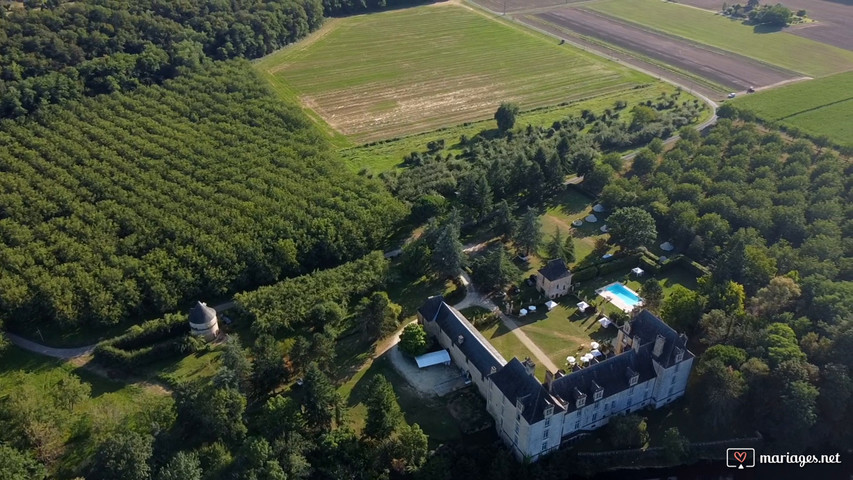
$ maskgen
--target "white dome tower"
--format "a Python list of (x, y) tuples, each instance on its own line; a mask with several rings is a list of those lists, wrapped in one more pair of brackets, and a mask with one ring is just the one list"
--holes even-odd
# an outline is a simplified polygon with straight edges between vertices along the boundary
[(207, 340), (213, 340), (218, 335), (219, 331), (217, 315), (215, 310), (204, 303), (199, 301), (191, 310), (189, 314), (189, 321), (192, 335), (204, 337)]

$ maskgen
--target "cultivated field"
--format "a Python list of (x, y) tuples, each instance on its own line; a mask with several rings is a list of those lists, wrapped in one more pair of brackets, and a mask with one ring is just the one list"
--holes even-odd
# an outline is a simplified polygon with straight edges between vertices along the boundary
[[(853, 50), (853, 2), (847, 1), (819, 0), (785, 0), (782, 4), (794, 11), (805, 8), (809, 17), (817, 22), (790, 27), (784, 31), (849, 50)], [(720, 12), (723, 4), (723, 0), (681, 0), (681, 3)]]
[(728, 89), (743, 90), (751, 86), (761, 86), (770, 85), (799, 76), (795, 73), (766, 65), (749, 58), (734, 54), (716, 51), (660, 33), (653, 32), (629, 23), (622, 22), (598, 13), (577, 8), (562, 8), (535, 15), (535, 18), (560, 28), (598, 39), (621, 48), (634, 51), (652, 59), (698, 75)]
[(829, 77), (804, 82), (741, 98), (736, 100), (736, 106), (754, 111), (758, 117), (766, 120), (782, 122), (799, 128), (812, 135), (827, 135), (836, 142), (843, 145), (853, 145), (853, 77), (853, 71)]
[(605, 62), (594, 56), (557, 43), (540, 34), (496, 21), (463, 6), (444, 4), (340, 19), (306, 42), (276, 53), (257, 63), (257, 68), (274, 77), (273, 81), (286, 86), (277, 90), (298, 98), (335, 129), (359, 143), (400, 136), (491, 117), (501, 101), (515, 101), (524, 109), (567, 102), (629, 90), (653, 79), (612, 62)]
[(510, 13), (524, 12), (569, 4), (582, 2), (588, 0), (475, 0), (476, 3), (494, 12), (501, 13), (503, 12)]
[(759, 33), (752, 27), (703, 10), (657, 0), (603, 0), (583, 4), (586, 8), (641, 25), (650, 29), (684, 38), (726, 51), (735, 53), (810, 76), (824, 76), (853, 69), (853, 52), (784, 32)]

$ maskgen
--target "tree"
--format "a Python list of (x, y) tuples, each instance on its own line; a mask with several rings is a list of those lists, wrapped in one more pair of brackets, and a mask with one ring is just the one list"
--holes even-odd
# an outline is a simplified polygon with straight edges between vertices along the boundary
[(0, 443), (0, 477), (5, 480), (42, 480), (48, 477), (45, 467), (38, 462), (26, 452), (22, 452), (10, 446)]
[(275, 338), (267, 334), (262, 334), (257, 339), (252, 349), (253, 353), (252, 371), (251, 376), (252, 390), (255, 397), (260, 398), (272, 391), (283, 382), (287, 374), (282, 350)]
[(201, 480), (203, 473), (198, 455), (194, 453), (178, 452), (169, 462), (160, 469), (157, 478), (159, 480)]
[(306, 316), (307, 323), (317, 330), (321, 330), (328, 326), (337, 328), (343, 320), (345, 316), (345, 312), (338, 303), (325, 301), (316, 305), (309, 310)]
[(396, 396), (391, 385), (383, 375), (379, 374), (371, 380), (368, 395), (365, 401), (367, 409), (367, 416), (364, 431), (366, 436), (376, 439), (386, 438), (392, 434), (402, 419), (402, 414), (398, 405)]
[(402, 310), (400, 306), (392, 302), (386, 292), (374, 292), (363, 304), (362, 308), (364, 319), (363, 329), (370, 338), (377, 338), (388, 334), (392, 332), (396, 329), (399, 316)]
[(412, 356), (422, 355), (426, 351), (427, 345), (427, 335), (422, 326), (418, 323), (414, 322), (406, 326), (401, 333), (399, 345), (400, 350)]
[(768, 286), (760, 289), (750, 302), (750, 313), (757, 316), (772, 316), (788, 308), (795, 301), (800, 297), (801, 290), (798, 284), (791, 277), (774, 277), (770, 282)]
[(642, 176), (651, 173), (654, 169), (657, 163), (657, 155), (651, 150), (647, 148), (642, 150), (635, 155), (632, 165), (631, 170), (635, 175)]
[(647, 427), (646, 418), (633, 414), (612, 416), (607, 426), (608, 436), (612, 445), (618, 449), (640, 448), (648, 442), (649, 438)]
[(417, 423), (407, 426), (401, 427), (399, 432), (400, 452), (400, 456), (406, 463), (409, 469), (416, 469), (423, 465), (428, 452), (428, 437), (422, 430)]
[(221, 387), (226, 387), (235, 388), (242, 392), (247, 392), (249, 389), (251, 373), (251, 363), (243, 347), (237, 334), (230, 334), (226, 340), (221, 358), (222, 366), (213, 382)]
[(562, 256), (562, 252), (564, 245), (564, 241), (562, 237), (561, 229), (557, 226), (553, 237), (546, 247), (548, 257), (551, 259), (563, 258)]
[(641, 288), (640, 293), (644, 301), (644, 306), (650, 310), (655, 312), (658, 311), (664, 296), (663, 288), (659, 281), (653, 278), (650, 278), (644, 282)]
[(149, 462), (153, 454), (154, 437), (133, 432), (115, 434), (108, 438), (98, 451), (92, 471), (92, 477), (96, 479), (111, 480), (117, 479), (128, 480), (151, 480), (151, 469)]
[(660, 310), (661, 316), (667, 324), (679, 331), (690, 331), (695, 327), (699, 320), (704, 307), (704, 300), (696, 292), (679, 285), (675, 285), (662, 304)]
[(701, 342), (707, 345), (712, 345), (726, 341), (732, 333), (735, 321), (735, 317), (727, 315), (724, 310), (714, 309), (702, 315), (699, 324), (702, 333), (701, 338)]
[(504, 133), (513, 128), (520, 108), (514, 103), (505, 102), (500, 105), (495, 114), (494, 117), (497, 123), (498, 128), (500, 132)]
[(610, 236), (611, 243), (618, 245), (624, 249), (629, 250), (635, 250), (654, 241), (658, 235), (653, 217), (646, 211), (637, 207), (625, 207), (616, 210), (607, 220)]
[(201, 400), (203, 411), (203, 421), (207, 432), (211, 434), (216, 438), (232, 443), (239, 443), (246, 436), (247, 428), (243, 418), (246, 406), (246, 398), (237, 390), (233, 388), (216, 388), (209, 397), (205, 397)]
[(433, 250), (433, 269), (443, 277), (454, 277), (460, 274), (464, 261), (462, 245), (459, 239), (459, 230), (453, 225), (447, 225), (442, 230), (438, 237), (436, 244)]
[(491, 290), (499, 290), (508, 285), (515, 283), (521, 275), (521, 271), (519, 269), (506, 254), (503, 245), (496, 245), (489, 250), (486, 254), (476, 259), (472, 264), (473, 272), (472, 277), (476, 284)]
[(595, 163), (591, 170), (584, 175), (583, 184), (590, 192), (597, 194), (602, 191), (603, 188), (610, 183), (616, 173), (609, 165), (601, 163)]
[(502, 200), (496, 207), (495, 222), (495, 232), (503, 237), (505, 240), (509, 238), (513, 237), (515, 231), (516, 223), (515, 219), (512, 214), (512, 212), (506, 200)]
[(567, 264), (576, 261), (575, 248), (572, 236), (569, 232), (565, 240), (562, 251), (562, 257)]
[(307, 368), (304, 383), (305, 395), (303, 401), (303, 414), (308, 426), (317, 431), (330, 432), (335, 409), (339, 400), (334, 387), (329, 379), (319, 368), (316, 363), (311, 362)]
[(688, 439), (681, 434), (677, 427), (671, 427), (664, 432), (661, 445), (664, 450), (664, 455), (667, 461), (672, 464), (676, 464), (685, 460), (690, 448), (690, 443)]
[(531, 251), (535, 251), (539, 246), (542, 240), (541, 226), (541, 222), (537, 213), (531, 208), (530, 207), (522, 218), (514, 240), (517, 246), (525, 252), (525, 256), (529, 255)]
[(702, 417), (711, 428), (722, 428), (730, 424), (741, 404), (746, 390), (746, 384), (741, 373), (733, 368), (726, 366), (719, 358), (708, 361), (700, 361), (696, 370), (697, 384), (692, 393), (695, 397), (698, 404), (702, 406), (702, 411), (707, 413)]

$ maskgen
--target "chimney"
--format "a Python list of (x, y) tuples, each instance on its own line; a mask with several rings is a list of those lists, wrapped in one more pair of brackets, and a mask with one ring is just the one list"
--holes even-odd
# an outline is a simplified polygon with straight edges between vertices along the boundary
[(662, 335), (658, 334), (656, 337), (655, 343), (653, 349), (653, 357), (659, 357), (663, 350), (665, 343), (665, 339)]
[(545, 376), (545, 384), (546, 388), (549, 393), (552, 393), (552, 386), (554, 378), (554, 374), (549, 371), (546, 371)]
[(463, 344), (464, 340), (464, 336), (460, 334), (457, 338), (457, 344), (459, 345)]
[(638, 352), (641, 345), (641, 338), (637, 335), (636, 334), (633, 338), (632, 343), (632, 347), (635, 352)]
[(624, 340), (624, 338), (625, 334), (622, 329), (619, 329), (616, 338), (614, 347), (615, 349), (615, 353), (618, 354), (622, 353), (624, 345), (623, 346)]
[(528, 357), (526, 357), (524, 361), (522, 363), (527, 371), (529, 375), (533, 376), (535, 371), (535, 363)]

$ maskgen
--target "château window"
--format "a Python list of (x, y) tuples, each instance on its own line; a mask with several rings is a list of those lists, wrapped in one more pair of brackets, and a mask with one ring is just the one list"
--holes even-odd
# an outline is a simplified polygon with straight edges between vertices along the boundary
[(600, 389), (594, 393), (594, 400), (596, 401), (600, 400), (603, 396), (603, 389)]
[(548, 443), (547, 441), (542, 443), (541, 450), (544, 452), (548, 447)]
[(594, 413), (592, 417), (592, 421), (596, 421), (597, 419), (597, 413)]
[(515, 434), (518, 435), (520, 427), (519, 428), (519, 424), (516, 424), (515, 427)]
[(546, 428), (543, 432), (543, 439), (547, 439), (549, 436), (549, 430), (547, 429)]
[(545, 418), (545, 422), (544, 425), (546, 428), (550, 426), (551, 419), (552, 418), (549, 417)]
[(578, 430), (580, 426), (580, 420), (579, 420), (577, 421), (576, 422), (574, 428), (576, 430)]

